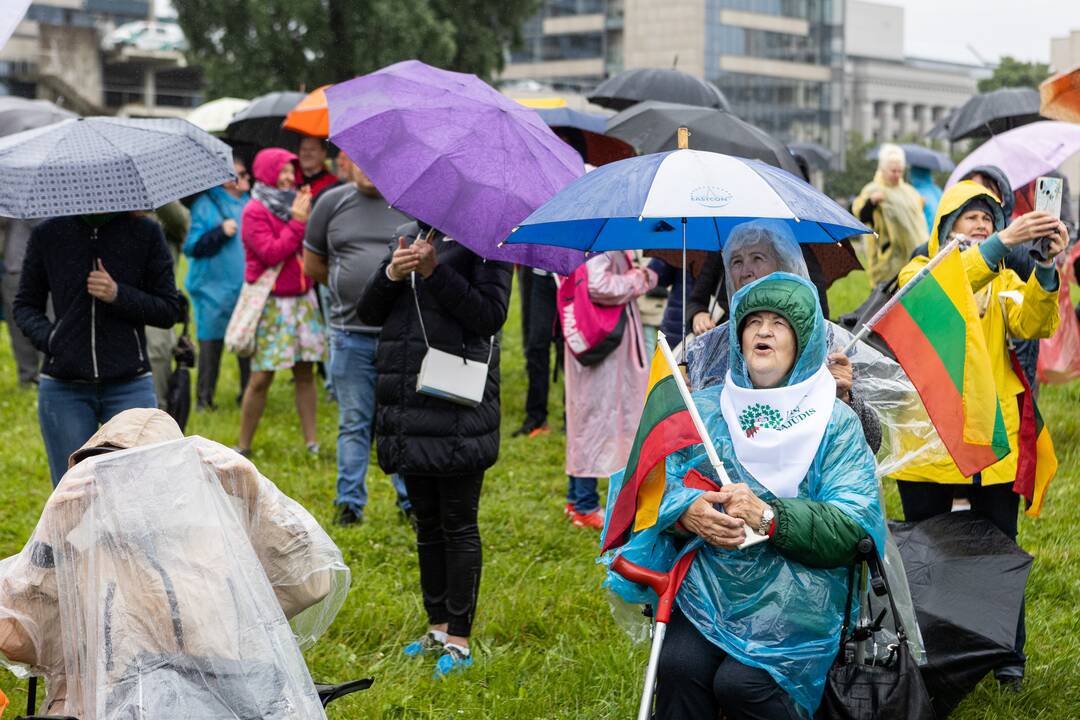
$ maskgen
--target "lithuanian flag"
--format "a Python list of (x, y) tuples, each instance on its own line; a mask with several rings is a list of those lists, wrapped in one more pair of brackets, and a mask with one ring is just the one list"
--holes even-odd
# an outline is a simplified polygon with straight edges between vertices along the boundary
[(1014, 372), (1024, 386), (1024, 392), (1017, 396), (1020, 413), (1020, 426), (1018, 436), (1017, 476), (1013, 486), (1014, 491), (1025, 498), (1027, 505), (1026, 514), (1034, 518), (1040, 514), (1047, 489), (1058, 468), (1058, 462), (1049, 430), (1044, 423), (1027, 378), (1014, 351), (1010, 353)]
[(701, 441), (671, 368), (658, 344), (652, 360), (645, 404), (623, 477), (623, 483), (610, 514), (604, 537), (603, 552), (626, 543), (632, 525), (635, 532), (655, 525), (666, 482), (666, 456)]
[(954, 247), (903, 288), (897, 302), (878, 320), (872, 322), (873, 329), (885, 339), (920, 395), (929, 417), (959, 470), (968, 477), (997, 462), (1010, 452), (1008, 437), (993, 377), (991, 363), (975, 302), (959, 251)]

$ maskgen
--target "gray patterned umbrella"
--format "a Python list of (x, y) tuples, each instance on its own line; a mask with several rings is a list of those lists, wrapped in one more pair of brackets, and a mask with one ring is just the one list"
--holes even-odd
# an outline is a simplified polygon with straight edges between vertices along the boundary
[(0, 215), (21, 219), (153, 209), (223, 183), (234, 177), (231, 148), (183, 119), (126, 119), (94, 117), (70, 120), (0, 138)]

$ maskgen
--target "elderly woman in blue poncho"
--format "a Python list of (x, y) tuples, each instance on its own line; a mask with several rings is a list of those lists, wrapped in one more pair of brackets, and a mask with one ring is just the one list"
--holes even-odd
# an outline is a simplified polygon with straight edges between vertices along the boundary
[[(692, 469), (716, 480), (700, 444), (668, 458), (666, 485), (656, 525), (635, 533), (620, 551), (632, 562), (667, 571), (681, 553), (699, 549), (679, 592), (660, 659), (656, 705), (657, 720), (692, 718), (715, 720), (720, 710), (728, 720), (795, 718), (811, 716), (819, 704), (827, 671), (836, 656), (846, 594), (846, 569), (854, 560), (858, 540), (869, 535), (880, 549), (884, 547), (885, 527), (873, 457), (854, 411), (836, 396), (835, 382), (826, 365), (826, 335), (816, 289), (802, 277), (775, 272), (741, 289), (732, 300), (729, 370), (724, 382), (697, 392), (693, 396), (733, 484), (712, 493), (688, 488), (682, 481)], [(607, 584), (628, 602), (649, 602), (648, 592), (611, 572)], [(770, 541), (739, 551), (747, 527), (764, 531)]]

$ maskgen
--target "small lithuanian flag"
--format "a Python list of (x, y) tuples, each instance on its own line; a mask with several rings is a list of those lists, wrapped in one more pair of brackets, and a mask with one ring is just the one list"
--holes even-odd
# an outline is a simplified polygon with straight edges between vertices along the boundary
[(611, 512), (605, 532), (603, 552), (626, 543), (632, 524), (635, 531), (646, 529), (656, 523), (666, 481), (666, 455), (701, 442), (670, 365), (658, 343), (652, 362), (644, 407), (635, 438), (624, 473), (623, 483)]
[(1039, 516), (1050, 483), (1057, 471), (1058, 462), (1049, 429), (1045, 425), (1032, 391), (1015, 351), (1011, 351), (1010, 355), (1014, 372), (1024, 386), (1024, 392), (1017, 396), (1020, 413), (1020, 426), (1018, 436), (1018, 456), (1017, 473), (1013, 488), (1016, 493), (1024, 496), (1027, 506), (1025, 513), (1033, 518)]
[(885, 339), (922, 399), (928, 415), (957, 467), (964, 476), (969, 477), (1000, 460), (1010, 452), (1009, 440), (994, 381), (991, 363), (975, 302), (959, 250), (955, 247), (941, 251), (943, 255), (908, 283), (912, 286), (897, 294), (898, 301), (879, 319), (871, 319), (872, 328)]

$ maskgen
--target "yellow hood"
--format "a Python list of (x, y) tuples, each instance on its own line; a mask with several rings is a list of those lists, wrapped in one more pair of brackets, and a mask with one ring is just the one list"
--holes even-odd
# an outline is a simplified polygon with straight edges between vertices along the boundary
[(956, 213), (960, 210), (969, 202), (977, 197), (984, 196), (989, 200), (992, 207), (996, 209), (994, 223), (995, 232), (1000, 231), (1004, 226), (1005, 219), (1000, 204), (1000, 200), (991, 192), (981, 185), (972, 181), (962, 181), (948, 188), (943, 194), (940, 200), (929, 239), (928, 248), (928, 256), (932, 258), (936, 255), (940, 248), (939, 229), (943, 229), (946, 237), (951, 230), (952, 226), (956, 219)]

